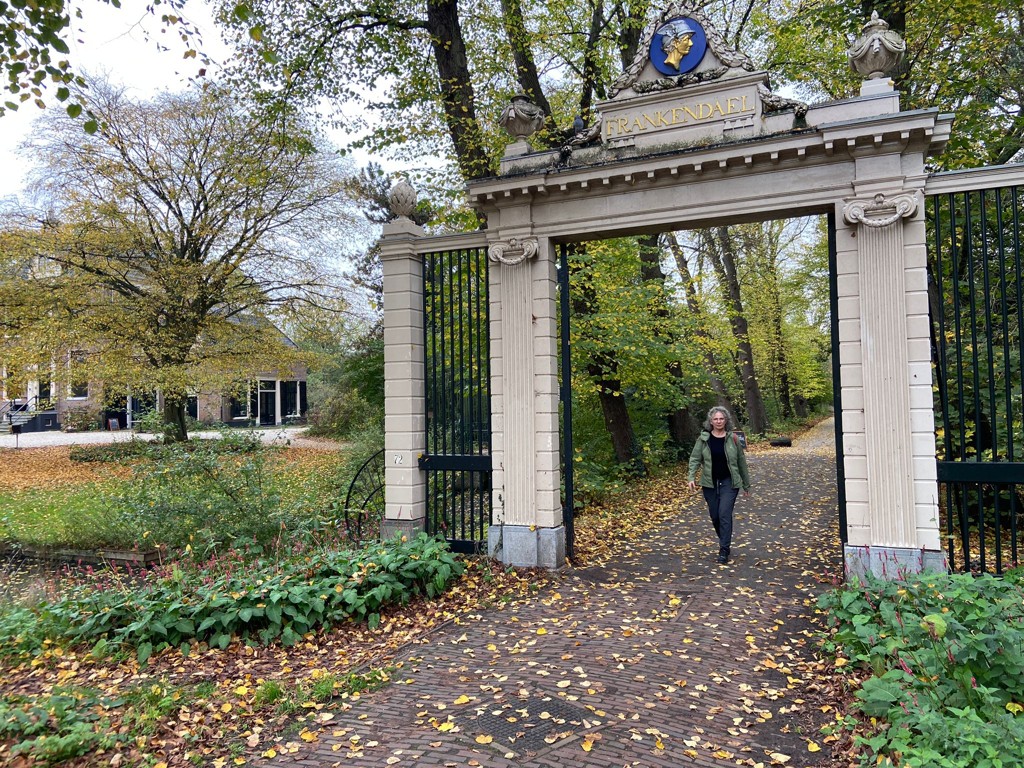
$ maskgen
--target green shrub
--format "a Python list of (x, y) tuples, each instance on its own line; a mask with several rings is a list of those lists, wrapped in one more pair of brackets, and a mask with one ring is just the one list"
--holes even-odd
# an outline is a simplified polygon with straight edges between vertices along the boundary
[(856, 706), (866, 717), (881, 720), (881, 727), (858, 741), (865, 750), (861, 764), (867, 766), (889, 757), (900, 765), (968, 768), (1024, 766), (1024, 592), (1019, 571), (1000, 579), (989, 576), (922, 574), (891, 581), (870, 580), (824, 595), (818, 604), (835, 625), (835, 633), (825, 648), (830, 651), (841, 650), (869, 675), (856, 693)]
[(60, 424), (63, 431), (84, 431), (99, 430), (102, 426), (102, 412), (96, 407), (81, 406), (83, 407), (68, 407), (60, 416)]
[(8, 753), (13, 757), (23, 756), (29, 760), (53, 765), (114, 746), (123, 736), (104, 726), (104, 713), (114, 707), (122, 706), (123, 701), (103, 696), (93, 689), (71, 689), (55, 688), (52, 692), (39, 696), (28, 697), (17, 695), (10, 695), (0, 698), (0, 740), (11, 740), (12, 744)]
[(154, 462), (138, 465), (133, 482), (124, 485), (112, 503), (111, 513), (117, 522), (114, 527), (142, 534), (151, 542), (177, 549), (198, 548), (207, 553), (242, 541), (266, 547), (280, 534), (284, 522), (277, 492), (267, 466), (267, 453), (256, 438), (250, 435), (213, 440), (199, 440), (153, 447)]
[(176, 646), (186, 654), (194, 642), (225, 648), (235, 636), (249, 642), (296, 644), (306, 632), (349, 620), (366, 621), (372, 630), (379, 624), (381, 610), (390, 605), (406, 603), (416, 595), (437, 596), (464, 570), (464, 564), (453, 556), (444, 540), (421, 535), (409, 541), (395, 539), (357, 551), (301, 550), (289, 555), (247, 559), (235, 551), (197, 567), (176, 563), (135, 581), (110, 572), (97, 575), (93, 581), (70, 587), (61, 599), (32, 607), (0, 608), (0, 648), (7, 654), (30, 655), (39, 651), (47, 640), (56, 644), (97, 647), (101, 640), (110, 648), (123, 644), (134, 648), (143, 662), (156, 650)]
[(133, 439), (100, 445), (79, 445), (71, 446), (69, 450), (69, 457), (71, 461), (86, 463), (115, 463), (128, 462), (153, 456), (155, 445), (143, 440)]
[(308, 435), (345, 439), (375, 423), (382, 422), (383, 414), (382, 409), (372, 405), (356, 390), (341, 390), (332, 394), (322, 403), (310, 409), (308, 416), (309, 426)]

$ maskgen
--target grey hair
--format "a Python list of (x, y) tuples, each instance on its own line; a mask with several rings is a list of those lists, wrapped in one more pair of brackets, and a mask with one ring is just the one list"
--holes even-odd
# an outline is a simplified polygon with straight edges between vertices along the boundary
[(715, 413), (720, 412), (725, 415), (726, 421), (725, 429), (728, 433), (734, 430), (734, 424), (732, 416), (727, 408), (720, 406), (714, 406), (708, 411), (706, 419), (703, 425), (703, 429), (708, 432), (712, 432), (712, 427), (711, 420)]

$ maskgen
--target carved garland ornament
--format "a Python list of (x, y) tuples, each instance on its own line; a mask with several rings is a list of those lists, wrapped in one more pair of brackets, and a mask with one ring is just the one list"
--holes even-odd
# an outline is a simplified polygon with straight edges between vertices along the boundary
[(490, 260), (509, 266), (515, 266), (537, 255), (539, 248), (539, 244), (536, 238), (509, 238), (509, 241), (499, 241), (492, 244), (488, 247), (488, 256)]
[(843, 210), (843, 217), (848, 224), (855, 225), (860, 224), (877, 229), (888, 227), (902, 218), (912, 217), (917, 211), (920, 201), (920, 193), (915, 192), (897, 194), (887, 197), (880, 193), (875, 195), (871, 201), (861, 200), (855, 200), (847, 204)]

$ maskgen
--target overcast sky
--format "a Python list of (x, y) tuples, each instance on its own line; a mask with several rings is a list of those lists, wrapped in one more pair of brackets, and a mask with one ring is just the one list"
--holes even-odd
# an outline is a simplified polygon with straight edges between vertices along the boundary
[[(185, 87), (190, 76), (195, 76), (200, 65), (195, 59), (183, 59), (184, 43), (172, 32), (162, 32), (160, 22), (147, 13), (143, 0), (123, 0), (121, 9), (112, 8), (99, 0), (85, 0), (81, 5), (84, 18), (73, 22), (82, 32), (70, 40), (72, 62), (78, 71), (104, 75), (113, 82), (126, 86), (140, 97), (150, 96), (162, 90), (179, 90)], [(0, 199), (20, 194), (26, 181), (26, 173), (30, 165), (17, 146), (31, 132), (33, 121), (41, 111), (29, 101), (16, 112), (6, 112), (0, 119)], [(185, 14), (203, 32), (203, 50), (223, 60), (229, 50), (223, 45), (204, 2), (189, 0)], [(50, 89), (48, 109), (62, 109)], [(160, 52), (160, 43), (170, 49)], [(11, 98), (4, 93), (4, 100)]]

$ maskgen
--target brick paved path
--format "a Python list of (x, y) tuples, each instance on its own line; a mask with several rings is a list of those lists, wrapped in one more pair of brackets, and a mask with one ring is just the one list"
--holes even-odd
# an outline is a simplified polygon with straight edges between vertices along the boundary
[(564, 573), (529, 602), (485, 609), (442, 627), (420, 644), (403, 650), (396, 684), (324, 710), (330, 718), (308, 745), (296, 736), (282, 754), (264, 765), (336, 766), (635, 767), (758, 765), (812, 766), (825, 764), (827, 751), (809, 752), (808, 742), (833, 715), (820, 712), (801, 674), (801, 664), (814, 648), (808, 606), (840, 566), (833, 456), (820, 436), (806, 445), (749, 455), (754, 492), (738, 501), (733, 563), (722, 568), (713, 561), (717, 550), (700, 496), (688, 493), (680, 478), (681, 513), (675, 520), (606, 565)]

